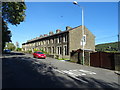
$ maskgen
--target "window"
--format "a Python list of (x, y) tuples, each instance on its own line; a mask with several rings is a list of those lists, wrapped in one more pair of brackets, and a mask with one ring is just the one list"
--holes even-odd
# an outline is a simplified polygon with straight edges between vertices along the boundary
[(60, 54), (62, 54), (62, 47), (60, 47)]
[(50, 43), (48, 39), (48, 45)]
[(45, 46), (45, 53), (47, 51)]
[(65, 55), (67, 55), (67, 46), (65, 46)]
[(67, 52), (67, 46), (64, 46), (63, 53), (65, 55), (67, 55), (68, 50)]
[(57, 47), (58, 53), (56, 54), (59, 54), (59, 47)]
[(59, 44), (61, 41), (61, 37), (59, 37)]
[(48, 47), (48, 52), (51, 53), (51, 47)]
[(51, 42), (49, 38), (49, 40), (49, 45)]
[(53, 44), (54, 42), (54, 37), (53, 39)]
[(43, 45), (43, 42), (41, 40), (41, 45)]
[(54, 39), (51, 39), (51, 43), (54, 43)]
[(45, 41), (43, 41), (44, 45), (46, 44)]
[(59, 43), (59, 36), (57, 39), (57, 43)]
[(60, 35), (57, 39), (57, 43), (61, 43), (61, 37)]
[(37, 46), (39, 46), (39, 42), (37, 42)]
[(57, 53), (58, 55), (62, 54), (62, 47), (57, 47)]
[(52, 52), (54, 55), (54, 47), (52, 47)]
[(67, 35), (64, 35), (63, 40), (63, 42), (67, 42)]

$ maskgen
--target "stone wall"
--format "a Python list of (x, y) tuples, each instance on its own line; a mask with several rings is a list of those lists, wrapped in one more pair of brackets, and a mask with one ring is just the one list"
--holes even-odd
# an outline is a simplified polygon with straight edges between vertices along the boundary
[[(81, 42), (82, 36), (82, 27), (80, 27), (82, 26), (78, 27), (70, 31), (69, 32), (69, 49), (71, 53), (73, 51), (71, 50), (76, 50), (82, 48)], [(95, 37), (86, 27), (84, 31), (84, 32), (86, 36), (86, 43), (84, 47), (86, 49), (90, 49), (94, 51), (95, 51)]]
[[(84, 53), (80, 52), (71, 52), (70, 59), (71, 62), (80, 63), (78, 64), (83, 64), (83, 59), (82, 56), (83, 58), (82, 54)], [(84, 65), (88, 65), (89, 67), (90, 63), (90, 52), (85, 52), (84, 55)]]

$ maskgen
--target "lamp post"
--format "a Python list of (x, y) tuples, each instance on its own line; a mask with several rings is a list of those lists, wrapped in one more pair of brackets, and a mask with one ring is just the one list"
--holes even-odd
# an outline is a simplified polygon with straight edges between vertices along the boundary
[(78, 5), (82, 10), (82, 37), (83, 35), (82, 40), (82, 44), (83, 52), (82, 57), (83, 55), (82, 61), (83, 59), (82, 63), (83, 61), (83, 66), (84, 64), (84, 8), (79, 5), (75, 0), (73, 3), (73, 4)]

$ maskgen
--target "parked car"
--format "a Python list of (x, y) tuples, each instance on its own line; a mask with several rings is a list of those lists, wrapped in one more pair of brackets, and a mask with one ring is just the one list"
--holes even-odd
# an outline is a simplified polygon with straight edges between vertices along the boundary
[(12, 51), (8, 49), (5, 49), (4, 52), (6, 53), (10, 53)]
[(37, 51), (38, 52), (34, 52), (33, 55), (34, 58), (44, 58), (45, 60), (46, 56), (43, 52)]

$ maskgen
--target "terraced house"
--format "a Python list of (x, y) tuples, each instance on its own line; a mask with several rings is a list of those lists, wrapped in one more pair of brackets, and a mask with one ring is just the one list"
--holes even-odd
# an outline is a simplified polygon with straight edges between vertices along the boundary
[[(72, 50), (82, 49), (81, 38), (82, 40), (82, 26), (77, 26), (79, 27), (72, 28), (68, 26), (67, 26), (65, 31), (60, 31), (62, 30), (57, 29), (55, 35), (53, 32), (49, 32), (49, 36), (48, 34), (40, 35), (40, 37), (37, 37), (31, 40), (29, 40), (25, 43), (22, 44), (22, 50), (24, 51), (31, 50), (33, 51), (35, 49), (39, 49), (39, 50), (41, 49), (49, 53), (50, 55), (59, 56), (59, 58), (70, 58), (70, 52), (72, 52)], [(95, 48), (95, 37), (85, 26), (84, 28), (84, 32), (86, 36), (86, 42), (84, 48), (88, 50), (93, 50), (94, 52)]]

